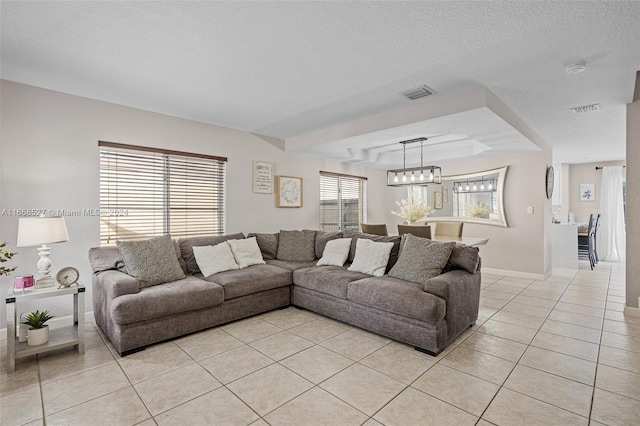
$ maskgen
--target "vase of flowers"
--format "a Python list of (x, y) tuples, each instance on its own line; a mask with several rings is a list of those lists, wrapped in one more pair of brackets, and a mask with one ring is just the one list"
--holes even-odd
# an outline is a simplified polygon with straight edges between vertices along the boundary
[(425, 218), (431, 214), (433, 210), (429, 205), (419, 198), (414, 199), (404, 199), (400, 201), (396, 201), (396, 203), (399, 207), (399, 212), (392, 211), (391, 213), (402, 218), (407, 221), (408, 224), (413, 224), (417, 221)]
[(486, 216), (489, 214), (489, 210), (487, 206), (480, 202), (476, 202), (478, 203), (473, 203), (468, 206), (467, 209), (467, 213), (470, 217), (477, 218), (481, 218)]

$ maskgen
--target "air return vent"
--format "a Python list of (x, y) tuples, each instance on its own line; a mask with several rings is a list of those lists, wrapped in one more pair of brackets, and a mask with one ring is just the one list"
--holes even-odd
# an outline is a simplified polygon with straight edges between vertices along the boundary
[(572, 111), (577, 114), (581, 114), (586, 113), (598, 111), (600, 109), (600, 105), (596, 103), (596, 104), (587, 105), (571, 108)]
[(414, 100), (431, 95), (435, 93), (435, 91), (434, 91), (425, 85), (419, 87), (417, 87), (402, 93), (402, 95), (406, 97), (411, 100)]

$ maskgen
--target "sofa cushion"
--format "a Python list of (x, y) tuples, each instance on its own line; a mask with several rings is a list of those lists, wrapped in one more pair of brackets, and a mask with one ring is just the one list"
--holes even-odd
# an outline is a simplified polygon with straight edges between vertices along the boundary
[(181, 280), (145, 288), (138, 293), (122, 295), (113, 299), (109, 314), (116, 324), (122, 325), (170, 315), (204, 308), (221, 304), (224, 300), (224, 292), (222, 286), (191, 276), (189, 276)]
[(262, 254), (263, 259), (266, 260), (275, 259), (277, 254), (279, 235), (278, 233), (273, 234), (257, 233), (249, 233), (247, 236), (248, 238), (255, 237)]
[(275, 266), (263, 264), (258, 264), (242, 269), (222, 272), (203, 278), (207, 281), (216, 283), (222, 286), (224, 290), (224, 299), (227, 300), (272, 289), (291, 285), (292, 281), (292, 272)]
[(121, 254), (127, 268), (128, 274), (139, 280), (141, 288), (178, 280), (185, 278), (185, 274), (180, 266), (173, 243), (169, 235), (164, 235), (146, 240), (138, 241), (117, 241), (116, 244)]
[(397, 262), (389, 273), (389, 276), (414, 282), (424, 284), (427, 280), (440, 274), (447, 262), (456, 243), (452, 242), (442, 243), (419, 237), (410, 234), (406, 234), (403, 249)]
[(295, 285), (343, 299), (347, 299), (347, 292), (349, 283), (355, 281), (371, 276), (358, 272), (347, 271), (346, 267), (332, 266), (316, 266), (310, 268), (297, 270), (293, 272), (293, 281)]
[(322, 257), (318, 260), (317, 265), (322, 266), (332, 265), (337, 266), (343, 266), (348, 256), (350, 250), (351, 238), (341, 238), (328, 241), (323, 252)]
[(226, 241), (214, 246), (197, 246), (193, 247), (194, 254), (199, 268), (204, 276), (208, 276), (223, 271), (239, 269), (239, 267), (235, 260), (234, 256), (227, 241)]
[(224, 241), (232, 239), (245, 239), (244, 235), (241, 232), (236, 234), (232, 234), (219, 236), (207, 236), (183, 238), (177, 240), (180, 246), (181, 253), (186, 266), (186, 273), (191, 274), (195, 274), (201, 272), (197, 265), (193, 251), (193, 246), (197, 246), (216, 245)]
[(470, 273), (474, 273), (477, 272), (480, 260), (478, 247), (472, 247), (456, 244), (453, 248), (450, 256), (443, 270), (443, 272), (455, 269), (462, 269)]
[(300, 269), (307, 268), (317, 265), (315, 261), (309, 262), (297, 262), (285, 261), (276, 259), (266, 260), (267, 264), (275, 266), (292, 271)]
[(352, 263), (355, 257), (356, 251), (356, 244), (358, 239), (363, 238), (378, 242), (393, 242), (394, 244), (391, 251), (386, 271), (387, 272), (394, 266), (398, 258), (401, 238), (400, 236), (381, 236), (363, 233), (349, 229), (344, 231), (344, 237), (352, 238), (352, 241), (349, 256), (347, 260), (348, 263)]
[(302, 262), (313, 261), (316, 259), (315, 254), (315, 239), (316, 231), (311, 230), (295, 231), (284, 231), (280, 230), (277, 254), (276, 258), (280, 260)]
[(261, 264), (265, 264), (260, 250), (255, 237), (241, 240), (228, 240), (227, 242), (230, 247), (238, 267), (241, 269), (254, 265)]
[(116, 246), (109, 246), (105, 247), (94, 247), (89, 249), (89, 260), (93, 273), (98, 273), (110, 270), (115, 270), (126, 273), (128, 272), (120, 251)]
[(333, 240), (343, 238), (343, 231), (333, 231), (329, 232), (325, 231), (316, 231), (315, 244), (315, 255), (317, 259), (322, 258), (327, 243)]
[(376, 242), (366, 239), (357, 239), (356, 254), (353, 262), (347, 270), (360, 272), (376, 276), (380, 276), (384, 275), (389, 258), (393, 243), (389, 242)]
[(446, 311), (446, 303), (442, 298), (423, 291), (423, 285), (387, 276), (371, 277), (353, 282), (349, 284), (347, 297), (350, 301), (403, 316), (435, 324), (444, 318)]

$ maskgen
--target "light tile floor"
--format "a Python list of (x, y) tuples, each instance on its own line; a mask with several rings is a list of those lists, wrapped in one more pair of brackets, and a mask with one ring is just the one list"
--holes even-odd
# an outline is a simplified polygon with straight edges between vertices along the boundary
[(1, 425), (106, 424), (114, 425), (309, 424), (318, 425), (509, 424), (640, 424), (640, 319), (624, 316), (624, 264), (599, 263), (593, 272), (584, 265), (577, 273), (538, 281), (484, 274), (482, 278), (481, 319), (437, 357), (428, 356), (397, 342), (306, 311), (287, 308), (152, 346), (141, 352), (120, 359), (93, 324), (87, 324), (87, 352), (81, 357), (72, 350), (21, 360), (15, 373), (6, 373), (6, 341), (0, 342), (0, 421)]

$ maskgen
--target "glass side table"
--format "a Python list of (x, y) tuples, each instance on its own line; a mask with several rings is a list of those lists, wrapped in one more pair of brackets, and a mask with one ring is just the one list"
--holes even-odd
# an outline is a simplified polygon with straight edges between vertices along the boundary
[[(84, 354), (85, 291), (85, 287), (82, 285), (62, 288), (46, 288), (29, 291), (14, 290), (10, 288), (6, 297), (7, 329), (7, 363), (9, 372), (15, 371), (15, 360), (21, 358), (46, 352), (67, 347), (77, 346), (78, 354)], [(25, 342), (19, 342), (16, 336), (16, 325), (18, 321), (18, 314), (17, 305), (21, 302), (60, 296), (73, 295), (73, 325), (57, 328), (49, 331), (49, 339), (47, 343), (35, 346), (30, 346)]]

